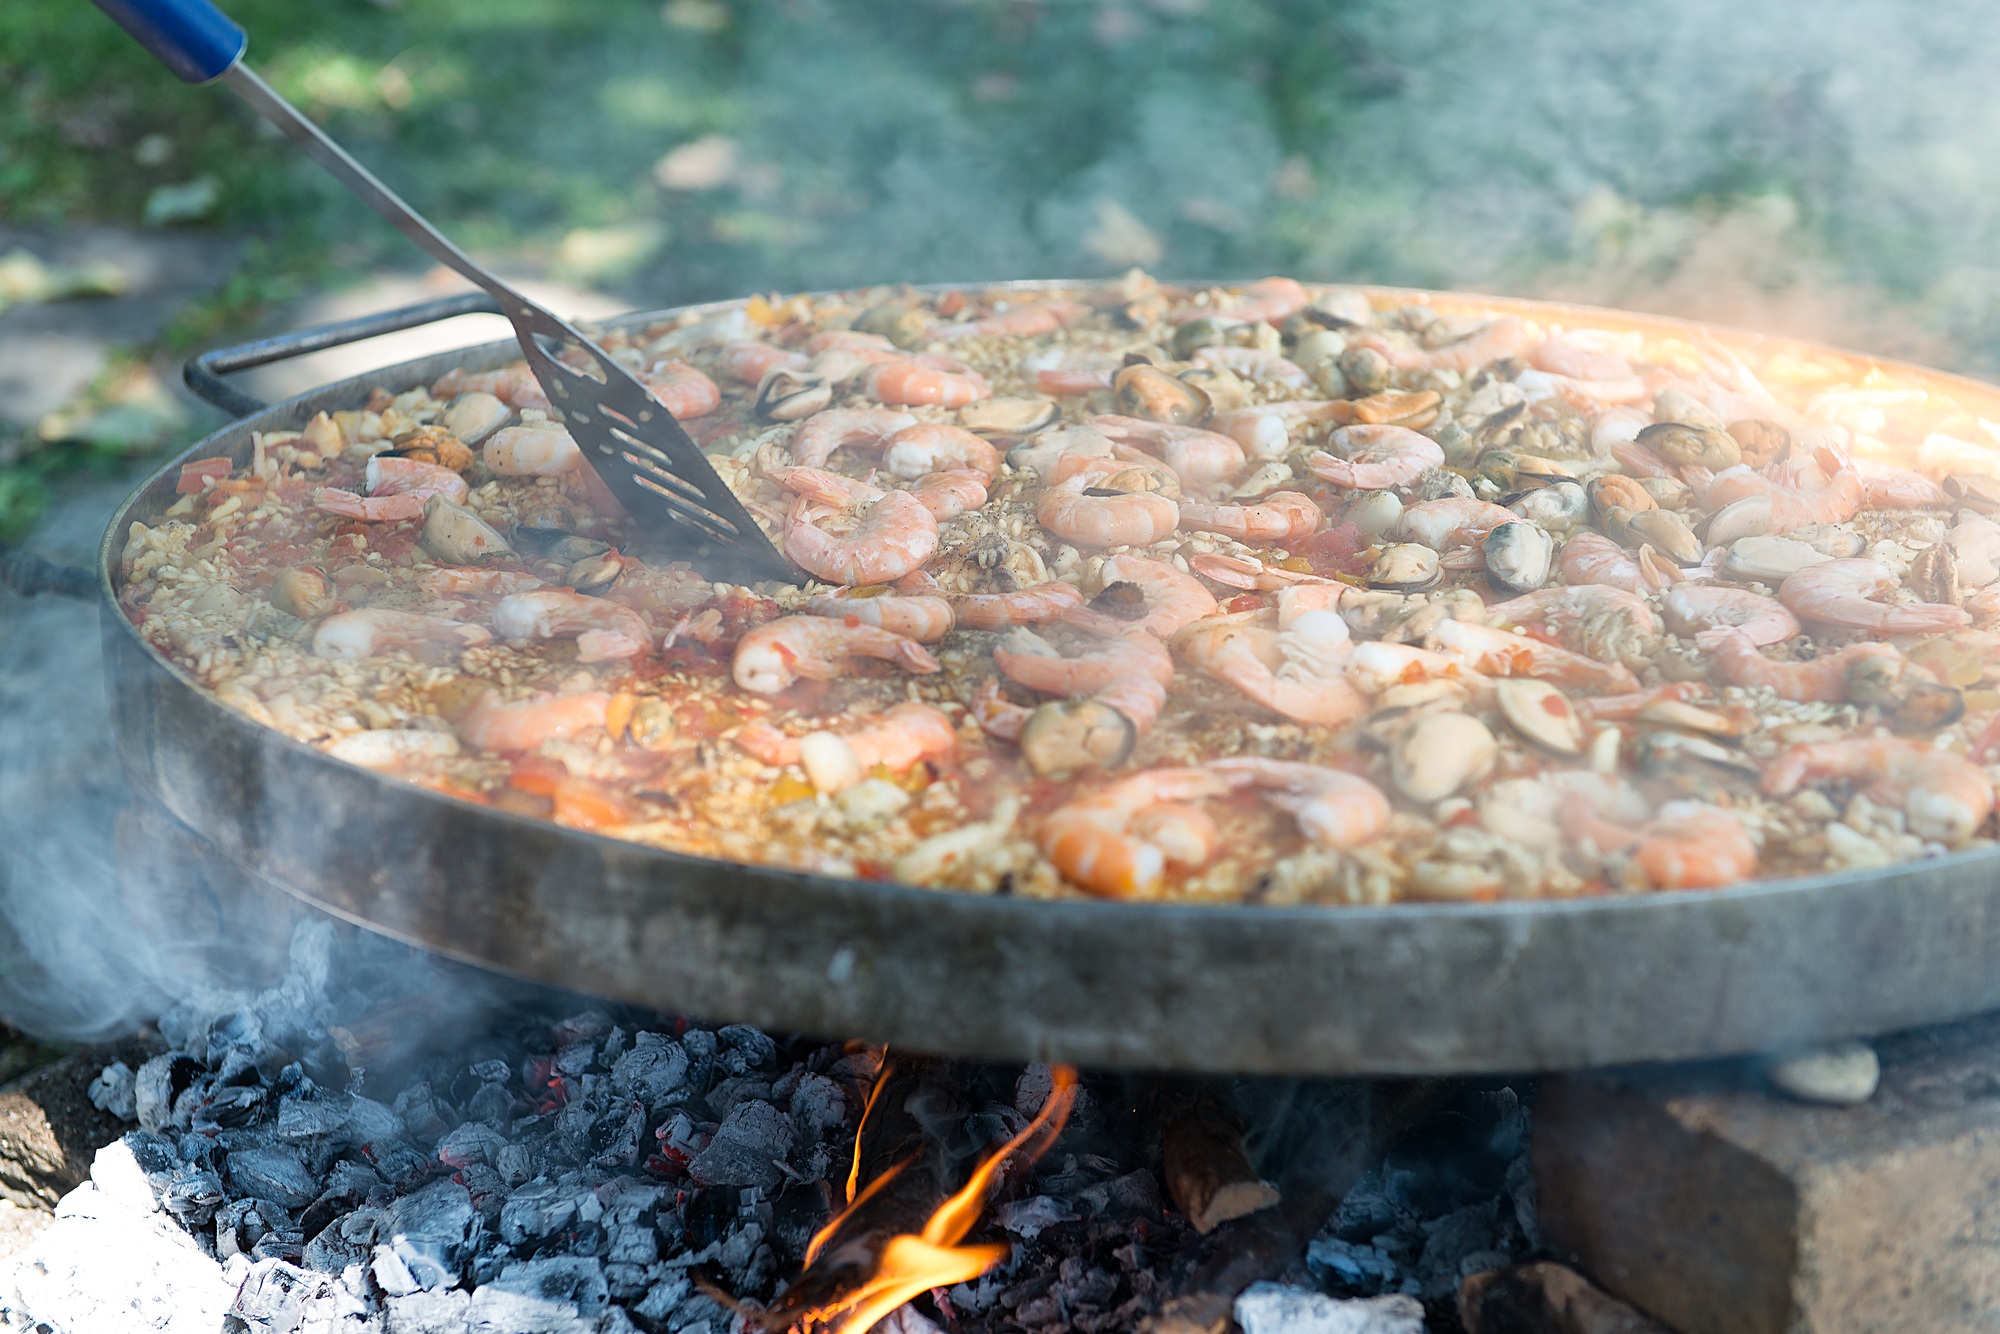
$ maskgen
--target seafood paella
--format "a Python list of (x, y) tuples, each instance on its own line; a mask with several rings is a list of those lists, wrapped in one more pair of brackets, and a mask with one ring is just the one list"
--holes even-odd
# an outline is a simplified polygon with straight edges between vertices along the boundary
[(760, 298), (603, 334), (603, 345), (643, 377), (801, 574), (799, 583), (734, 583), (656, 552), (596, 477), (524, 366), (450, 375), (256, 438), (250, 456), (185, 463), (172, 508), (125, 539), (121, 606), (145, 637), (230, 708), (333, 756), (481, 804), (693, 855), (979, 893), (1267, 904), (1540, 898), (1714, 888), (1745, 880), (1889, 865), (1990, 843), (2000, 738), (2000, 424), (2000, 398), (1979, 386), (1815, 347), (1609, 312), (1267, 279), (1235, 287), (1172, 287), (1137, 272), (1099, 284)]

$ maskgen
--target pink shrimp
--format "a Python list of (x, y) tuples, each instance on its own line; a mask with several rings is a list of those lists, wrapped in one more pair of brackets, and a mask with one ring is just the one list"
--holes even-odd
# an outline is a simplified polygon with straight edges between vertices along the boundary
[(1749, 495), (1768, 494), (1771, 500), (1770, 533), (1781, 534), (1800, 527), (1845, 523), (1861, 509), (1865, 488), (1860, 474), (1838, 451), (1824, 445), (1805, 454), (1795, 446), (1793, 457), (1758, 472), (1731, 468), (1704, 483), (1697, 469), (1681, 470), (1703, 506), (1714, 509)]
[(1959, 607), (1928, 603), (1894, 606), (1873, 600), (1897, 590), (1901, 585), (1895, 575), (1874, 559), (1860, 558), (1825, 561), (1799, 570), (1786, 577), (1778, 591), (1778, 599), (1799, 618), (1821, 624), (1890, 635), (1941, 633), (1970, 624), (1971, 616)]
[(1441, 553), (1463, 548), (1476, 548), (1496, 526), (1520, 521), (1521, 516), (1501, 506), (1466, 497), (1450, 497), (1411, 505), (1402, 510), (1395, 530), (1403, 540), (1419, 543)]
[[(1151, 676), (1135, 673), (1114, 679), (1088, 697), (1112, 709), (1130, 722), (1138, 735), (1146, 734), (1157, 720), (1165, 702), (1167, 688)], [(1017, 742), (1034, 710), (1011, 702), (1002, 694), (999, 678), (991, 678), (975, 691), (970, 710), (982, 730), (999, 739)]]
[(543, 581), (530, 574), (489, 569), (443, 566), (425, 572), (419, 579), (425, 591), (439, 598), (470, 597), (503, 597), (510, 594), (529, 592), (544, 586)]
[(483, 627), (442, 617), (377, 608), (365, 608), (336, 613), (323, 620), (315, 630), (311, 646), (316, 657), (335, 660), (359, 660), (395, 651), (408, 651), (423, 656), (457, 653), (490, 642), (493, 636)]
[(1114, 898), (1146, 897), (1157, 891), (1169, 867), (1194, 870), (1212, 858), (1217, 835), (1213, 820), (1191, 803), (1225, 795), (1230, 789), (1229, 779), (1201, 768), (1162, 768), (1143, 772), (1090, 790), (1049, 814), (1037, 834), (1041, 851), (1069, 880), (1091, 893)]
[[(1283, 633), (1274, 627), (1268, 611), (1211, 616), (1186, 627), (1173, 640), (1173, 650), (1193, 667), (1234, 688), (1254, 702), (1294, 721), (1325, 726), (1340, 726), (1366, 714), (1370, 705), (1345, 674), (1341, 654), (1344, 626), (1288, 658)], [(1331, 624), (1310, 627), (1319, 633), (1332, 630)], [(1301, 659), (1309, 659), (1321, 670), (1314, 671)]]
[(942, 639), (953, 626), (953, 607), (943, 597), (932, 594), (887, 594), (865, 597), (833, 593), (817, 595), (808, 600), (805, 611), (810, 615), (851, 619), (858, 623), (876, 626), (924, 643), (935, 643)]
[(1307, 464), (1314, 474), (1339, 486), (1355, 489), (1383, 489), (1411, 484), (1426, 470), (1443, 465), (1444, 454), (1439, 444), (1414, 431), (1393, 425), (1359, 425), (1337, 428), (1331, 439), (1340, 456), (1316, 450), (1307, 457)]
[(533, 409), (546, 412), (551, 410), (551, 404), (538, 380), (523, 363), (495, 371), (471, 373), (455, 368), (436, 381), (431, 388), (433, 398), (444, 400), (466, 392), (481, 392), (490, 393), (515, 409)]
[(1215, 599), (1196, 579), (1166, 563), (1127, 554), (1105, 560), (1098, 574), (1104, 587), (1125, 583), (1136, 586), (1144, 597), (1147, 613), (1136, 621), (1126, 621), (1081, 605), (1064, 611), (1062, 619), (1096, 634), (1111, 636), (1135, 625), (1161, 639), (1169, 639), (1184, 626), (1218, 611)]
[(1570, 584), (1602, 585), (1637, 593), (1655, 591), (1679, 582), (1679, 569), (1655, 556), (1650, 547), (1642, 547), (1636, 555), (1600, 534), (1585, 530), (1568, 539), (1558, 553), (1558, 568)]
[(885, 336), (847, 329), (833, 329), (812, 334), (804, 344), (804, 350), (810, 357), (833, 350), (846, 351), (879, 352), (893, 357), (902, 355), (892, 342)]
[(958, 599), (954, 608), (956, 624), (969, 629), (999, 630), (1018, 625), (1038, 624), (1058, 619), (1068, 610), (1083, 605), (1084, 596), (1076, 586), (1057, 580), (1006, 593), (966, 595)]
[(706, 373), (683, 361), (669, 360), (638, 376), (641, 381), (673, 416), (682, 420), (704, 416), (715, 411), (722, 402), (720, 388)]
[(567, 431), (553, 427), (509, 427), (496, 432), (482, 447), (481, 458), (489, 470), (501, 476), (559, 476), (576, 470), (584, 463), (580, 449)]
[(1059, 299), (1018, 305), (1005, 311), (959, 324), (941, 323), (931, 325), (925, 332), (929, 338), (946, 341), (968, 338), (1010, 336), (1031, 337), (1054, 332), (1083, 320), (1091, 314), (1091, 308), (1080, 303)]
[(1303, 286), (1290, 277), (1268, 277), (1248, 284), (1234, 301), (1208, 312), (1193, 308), (1174, 316), (1176, 324), (1209, 312), (1222, 319), (1279, 324), (1311, 303), (1311, 296)]
[(1579, 378), (1532, 369), (1520, 372), (1514, 382), (1530, 403), (1558, 397), (1583, 410), (1594, 404), (1632, 404), (1651, 397), (1651, 390), (1646, 379), (1636, 375), (1615, 379), (1597, 379)]
[(457, 722), (456, 729), (462, 741), (477, 749), (492, 752), (516, 752), (538, 749), (547, 740), (564, 738), (586, 730), (605, 727), (610, 697), (601, 691), (559, 695), (542, 694), (510, 703), (503, 702), (497, 691), (487, 691)]
[[(1616, 456), (1617, 447), (1635, 443), (1639, 431), (1652, 424), (1651, 414), (1641, 408), (1629, 406), (1608, 406), (1594, 415), (1589, 425), (1592, 451), (1600, 456), (1610, 453)], [(1647, 456), (1653, 452), (1641, 446)]]
[(1112, 372), (1108, 370), (1054, 368), (1035, 371), (1035, 385), (1038, 392), (1057, 397), (1077, 397), (1111, 389)]
[(1763, 789), (1773, 796), (1787, 796), (1812, 779), (1847, 779), (1861, 784), (1863, 793), (1878, 804), (1903, 811), (1911, 833), (1956, 847), (1963, 844), (1983, 825), (1993, 810), (1994, 788), (1985, 771), (1965, 757), (1916, 740), (1890, 737), (1868, 737), (1795, 745), (1772, 761), (1763, 774)]
[[(905, 702), (892, 707), (878, 717), (849, 732), (815, 734), (836, 737), (847, 749), (853, 760), (852, 770), (861, 774), (879, 765), (894, 773), (904, 772), (922, 761), (949, 762), (957, 755), (958, 736), (948, 716), (934, 706), (919, 702)], [(740, 729), (732, 739), (739, 747), (773, 767), (801, 763), (801, 738), (789, 736), (768, 724), (754, 721)]]
[(1862, 507), (1871, 509), (1940, 508), (1949, 507), (1949, 499), (1937, 483), (1918, 471), (1858, 459), (1852, 464), (1860, 476), (1862, 485)]
[(1658, 621), (1645, 599), (1630, 591), (1603, 584), (1577, 584), (1548, 587), (1487, 606), (1488, 624), (1537, 623), (1545, 625), (1559, 633), (1566, 624), (1606, 615), (1627, 617), (1642, 633), (1658, 633)]
[(938, 539), (937, 521), (921, 501), (907, 492), (888, 492), (867, 507), (843, 534), (828, 532), (818, 525), (838, 512), (829, 507), (816, 505), (802, 497), (795, 499), (787, 519), (783, 542), (786, 554), (803, 569), (825, 581), (849, 586), (891, 582), (922, 566), (937, 549)]
[(1195, 573), (1225, 586), (1251, 591), (1268, 592), (1299, 585), (1337, 585), (1337, 581), (1322, 576), (1271, 566), (1250, 558), (1225, 556), (1217, 553), (1202, 553), (1189, 558), (1190, 569)]
[(1037, 503), (1036, 519), (1047, 531), (1078, 545), (1101, 547), (1152, 545), (1176, 532), (1180, 515), (1175, 501), (1153, 492), (1092, 495), (1094, 479), (1086, 473), (1046, 489)]
[(1529, 362), (1540, 371), (1580, 380), (1618, 380), (1633, 375), (1632, 365), (1625, 358), (1611, 353), (1593, 350), (1573, 334), (1558, 334), (1547, 339), (1530, 353)]
[(1354, 774), (1325, 766), (1254, 757), (1244, 757), (1211, 761), (1207, 769), (1224, 777), (1234, 786), (1260, 789), (1269, 803), (1296, 816), (1301, 832), (1315, 843), (1341, 850), (1352, 849), (1373, 840), (1387, 827), (1392, 811), (1388, 798), (1373, 784)]
[[(800, 467), (766, 468), (765, 476), (780, 486), (824, 506), (842, 507), (879, 500), (889, 492), (868, 482), (816, 468)], [(972, 470), (948, 470), (924, 477), (907, 491), (937, 520), (944, 521), (978, 508), (987, 501), (987, 477)]]
[(1601, 662), (1561, 647), (1499, 629), (1450, 619), (1437, 621), (1428, 635), (1426, 646), (1455, 658), (1475, 671), (1498, 676), (1527, 676), (1602, 693), (1629, 693), (1640, 688), (1636, 677), (1622, 664)]
[(1353, 405), (1345, 400), (1293, 400), (1224, 411), (1213, 414), (1208, 423), (1209, 429), (1229, 436), (1257, 459), (1279, 458), (1289, 450), (1292, 433), (1308, 426), (1329, 421), (1352, 421)]
[(1127, 675), (1145, 675), (1166, 685), (1173, 678), (1173, 662), (1166, 649), (1148, 632), (1134, 627), (1074, 658), (1055, 657), (1036, 652), (1017, 652), (1000, 645), (994, 649), (994, 660), (1001, 672), (1016, 683), (1045, 694), (1069, 695), (1086, 694), (1101, 690), (1114, 680)]
[(1709, 584), (1682, 583), (1664, 592), (1661, 605), (1668, 625), (1676, 635), (1693, 638), (1703, 646), (1703, 634), (1721, 627), (1737, 628), (1758, 648), (1780, 643), (1800, 633), (1800, 622), (1779, 600), (1742, 589)]
[(883, 456), (884, 465), (895, 477), (913, 479), (946, 470), (970, 470), (990, 478), (999, 471), (1002, 456), (988, 441), (968, 430), (950, 425), (919, 423), (899, 430), (887, 443)]
[(1892, 645), (1871, 642), (1852, 645), (1833, 653), (1806, 661), (1785, 662), (1764, 656), (1750, 636), (1735, 626), (1718, 626), (1700, 635), (1699, 646), (1713, 657), (1715, 674), (1724, 684), (1749, 688), (1771, 688), (1780, 698), (1795, 701), (1840, 703), (1848, 701), (1855, 672), (1873, 675), (1886, 661), (1902, 657)]
[(991, 396), (992, 388), (981, 374), (955, 359), (939, 356), (902, 357), (870, 366), (861, 376), (864, 393), (879, 403), (898, 406), (933, 404), (954, 409)]
[(727, 343), (718, 355), (717, 368), (724, 375), (743, 384), (758, 385), (771, 370), (779, 368), (803, 369), (809, 359), (804, 354), (755, 340), (741, 340)]
[(880, 450), (899, 432), (917, 424), (917, 419), (908, 413), (877, 409), (851, 409), (827, 408), (802, 421), (792, 439), (790, 452), (799, 465), (817, 468), (824, 467), (835, 451), (843, 446), (857, 446)]
[(1180, 502), (1180, 526), (1183, 530), (1218, 533), (1247, 544), (1270, 544), (1289, 548), (1318, 532), (1325, 519), (1319, 507), (1305, 494), (1288, 490), (1273, 492), (1256, 502), (1234, 505), (1215, 505), (1184, 500)]
[(1230, 437), (1196, 427), (1147, 421), (1129, 417), (1108, 414), (1091, 417), (1088, 425), (1115, 442), (1141, 449), (1164, 461), (1185, 487), (1200, 490), (1229, 481), (1239, 475), (1246, 463), (1243, 449)]
[(927, 674), (941, 670), (935, 658), (916, 640), (873, 626), (811, 616), (786, 616), (751, 629), (738, 642), (732, 665), (732, 677), (739, 687), (754, 694), (774, 694), (801, 680), (830, 680), (848, 670), (854, 659), (865, 657), (890, 661), (912, 673)]
[(509, 595), (494, 605), (491, 618), (494, 629), (504, 639), (576, 638), (579, 661), (592, 662), (633, 657), (645, 651), (653, 641), (651, 629), (636, 611), (621, 604), (561, 589), (546, 589)]
[(386, 522), (423, 518), (425, 501), (437, 494), (454, 503), (462, 503), (469, 497), (469, 487), (462, 476), (448, 468), (407, 458), (379, 454), (368, 461), (364, 477), (370, 493), (366, 498), (338, 488), (322, 487), (315, 494), (315, 507), (346, 518), (370, 522)]
[(1396, 344), (1375, 331), (1361, 330), (1349, 333), (1350, 346), (1371, 348), (1380, 353), (1398, 370), (1407, 372), (1444, 369), (1466, 372), (1504, 358), (1523, 355), (1529, 350), (1529, 334), (1522, 320), (1514, 316), (1503, 316), (1463, 338), (1435, 349), (1426, 349)]
[(1566, 835), (1603, 855), (1629, 851), (1651, 885), (1661, 889), (1712, 889), (1741, 881), (1754, 873), (1758, 856), (1756, 844), (1738, 817), (1713, 806), (1693, 801), (1672, 801), (1662, 806), (1658, 815), (1635, 831), (1603, 820), (1588, 801), (1564, 806), (1560, 822)]
[(1196, 349), (1192, 358), (1195, 365), (1225, 369), (1251, 381), (1273, 381), (1295, 389), (1307, 387), (1311, 382), (1307, 373), (1295, 363), (1279, 354), (1254, 348), (1230, 346), (1209, 346)]

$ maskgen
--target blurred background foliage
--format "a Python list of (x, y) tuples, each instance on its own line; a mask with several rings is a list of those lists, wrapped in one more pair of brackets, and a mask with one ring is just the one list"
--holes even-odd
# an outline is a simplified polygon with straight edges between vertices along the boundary
[[(234, 0), (254, 64), (458, 239), (514, 272), (542, 272), (649, 306), (777, 288), (1115, 272), (1136, 263), (1167, 275), (1298, 276), (1505, 290), (1724, 318), (1982, 371), (2000, 363), (2000, 155), (1999, 10), (1967, 0), (1839, 0), (1747, 6), (1728, 0), (1621, 8), (1574, 0), (1402, 5), (1382, 0)], [(179, 86), (84, 0), (12, 0), (0, 9), (0, 220), (218, 229), (247, 239), (236, 277), (168, 329), (171, 353), (236, 332), (296, 296), (387, 267), (419, 268), (416, 254), (220, 91)]]

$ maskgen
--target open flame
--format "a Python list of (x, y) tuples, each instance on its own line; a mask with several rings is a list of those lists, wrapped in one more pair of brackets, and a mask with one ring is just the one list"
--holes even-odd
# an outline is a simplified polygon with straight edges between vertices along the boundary
[[(974, 1279), (1005, 1257), (1008, 1247), (1002, 1244), (959, 1246), (982, 1214), (993, 1178), (1011, 1155), (1020, 1150), (1035, 1162), (1052, 1146), (1067, 1122), (1076, 1094), (1076, 1071), (1069, 1066), (1056, 1066), (1050, 1096), (1030, 1123), (978, 1166), (966, 1183), (933, 1212), (918, 1235), (896, 1235), (881, 1250), (874, 1275), (833, 1304), (810, 1311), (795, 1327), (801, 1331), (827, 1330), (827, 1334), (865, 1334), (879, 1321), (924, 1291)], [(910, 1159), (899, 1162), (857, 1192), (861, 1131), (891, 1070), (886, 1063), (867, 1101), (856, 1135), (855, 1167), (850, 1170), (847, 1206), (813, 1237), (805, 1256), (808, 1266), (853, 1211), (907, 1167)]]

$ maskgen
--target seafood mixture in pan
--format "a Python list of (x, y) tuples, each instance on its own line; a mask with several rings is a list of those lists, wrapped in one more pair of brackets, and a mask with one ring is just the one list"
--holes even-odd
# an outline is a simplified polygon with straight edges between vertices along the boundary
[(123, 554), (124, 607), (148, 639), (236, 710), (334, 756), (475, 802), (690, 854), (979, 892), (1283, 904), (1552, 897), (1716, 887), (1746, 880), (1886, 865), (1988, 843), (2000, 736), (2000, 447), (1980, 388), (1832, 351), (1608, 313), (1263, 280), (1239, 288), (1173, 289), (1136, 272), (1100, 286), (760, 299), (605, 340), (650, 383), (805, 577), (801, 585), (719, 583), (648, 552), (522, 367), (461, 374), (257, 438), (251, 459), (190, 462), (160, 526), (134, 525)]

